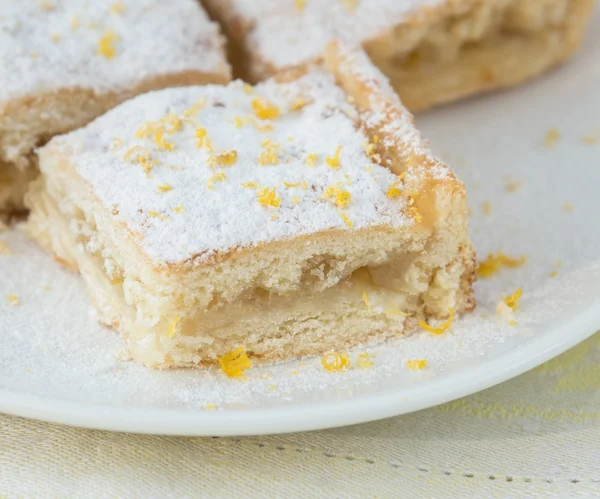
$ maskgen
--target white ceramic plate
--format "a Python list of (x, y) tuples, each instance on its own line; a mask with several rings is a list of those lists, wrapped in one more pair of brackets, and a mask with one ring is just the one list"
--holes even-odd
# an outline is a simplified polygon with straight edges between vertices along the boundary
[[(117, 358), (122, 344), (115, 334), (95, 324), (78, 277), (61, 268), (16, 230), (0, 234), (14, 254), (0, 256), (0, 411), (48, 421), (109, 430), (182, 435), (241, 435), (300, 431), (353, 424), (411, 412), (465, 396), (508, 379), (551, 359), (600, 329), (600, 195), (600, 40), (600, 16), (596, 17), (583, 51), (573, 62), (527, 87), (458, 104), (420, 117), (417, 122), (441, 156), (452, 164), (467, 184), (470, 196), (472, 237), (481, 256), (500, 250), (512, 256), (528, 255), (528, 262), (517, 270), (507, 270), (476, 285), (479, 307), (475, 315), (456, 321), (450, 332), (439, 337), (424, 333), (376, 347), (359, 349), (350, 356), (367, 351), (374, 357), (371, 369), (354, 368), (344, 373), (325, 373), (317, 359), (252, 369), (246, 382), (227, 379), (219, 371), (188, 371), (154, 372)], [(520, 286), (524, 290), (515, 328), (496, 316), (495, 306), (503, 293), (513, 293)], [(429, 366), (418, 373), (406, 369), (407, 359), (426, 358)], [(562, 135), (553, 148), (543, 146), (545, 134), (554, 126)], [(13, 293), (19, 296), (22, 305), (13, 308), (4, 297)], [(583, 138), (598, 135), (598, 144), (585, 144)], [(519, 184), (514, 192), (506, 188), (507, 184)], [(486, 200), (492, 211), (484, 214)]]

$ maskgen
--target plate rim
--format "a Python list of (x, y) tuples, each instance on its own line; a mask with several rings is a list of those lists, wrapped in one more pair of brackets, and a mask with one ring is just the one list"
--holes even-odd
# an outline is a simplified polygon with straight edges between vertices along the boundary
[(51, 423), (96, 430), (142, 434), (180, 436), (242, 436), (280, 434), (328, 429), (376, 421), (426, 409), (473, 394), (514, 378), (554, 358), (594, 335), (600, 327), (600, 305), (593, 300), (587, 308), (550, 331), (535, 334), (491, 359), (398, 391), (387, 390), (368, 395), (359, 395), (346, 400), (319, 403), (311, 402), (300, 408), (296, 405), (268, 408), (229, 409), (221, 410), (196, 410), (163, 408), (113, 407), (102, 404), (87, 404), (24, 393), (0, 387), (0, 413)]

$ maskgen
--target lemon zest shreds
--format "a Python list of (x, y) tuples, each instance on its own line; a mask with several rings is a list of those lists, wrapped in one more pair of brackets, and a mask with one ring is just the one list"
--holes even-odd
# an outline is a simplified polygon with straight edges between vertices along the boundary
[(433, 327), (428, 325), (425, 321), (421, 320), (419, 323), (422, 328), (434, 334), (438, 335), (442, 334), (450, 328), (454, 320), (455, 312), (453, 308), (449, 308), (449, 318), (443, 323), (438, 327)]
[(205, 405), (205, 409), (210, 410), (216, 410), (217, 408), (217, 406), (213, 403), (206, 403)]
[(495, 255), (490, 253), (486, 259), (480, 263), (476, 273), (483, 278), (488, 278), (494, 275), (503, 267), (514, 269), (521, 267), (527, 261), (527, 257), (523, 256), (519, 258), (513, 258), (508, 256), (499, 250)]
[(174, 211), (177, 213), (182, 213), (184, 210), (183, 206), (180, 205), (176, 207), (175, 206)]
[(244, 346), (239, 348), (222, 356), (217, 358), (219, 364), (223, 372), (229, 377), (236, 378), (247, 379), (243, 372), (252, 367), (251, 361), (246, 355)]
[(304, 180), (306, 179), (302, 180), (302, 186), (301, 184), (302, 190), (307, 190), (308, 188), (308, 184), (306, 180)]
[(12, 253), (12, 251), (6, 242), (2, 241), (0, 241), (0, 255), (11, 255)]
[(74, 31), (78, 29), (80, 25), (79, 21), (79, 17), (77, 15), (73, 15), (71, 18), (70, 23), (71, 29)]
[(173, 337), (175, 336), (178, 324), (180, 320), (180, 316), (179, 318), (178, 316), (173, 319), (168, 328), (168, 336), (172, 338)]
[(298, 11), (302, 11), (305, 7), (306, 3), (306, 0), (295, 0), (295, 4), (296, 8)]
[(363, 369), (367, 369), (372, 367), (374, 364), (372, 360), (370, 360), (369, 354), (365, 352), (366, 353), (359, 353), (357, 356), (356, 364), (359, 368)]
[(163, 130), (161, 129), (156, 132), (154, 140), (155, 143), (158, 148), (167, 151), (171, 151), (175, 149), (175, 145), (166, 141)]
[(368, 296), (366, 292), (363, 289), (362, 293), (362, 297), (366, 307), (369, 313), (371, 313), (371, 309)]
[(281, 199), (276, 193), (276, 189), (275, 187), (271, 189), (267, 188), (263, 188), (258, 191), (257, 196), (258, 201), (261, 205), (266, 206), (279, 207)]
[(206, 96), (204, 96), (182, 114), (186, 117), (190, 117), (196, 115), (198, 111), (204, 107), (206, 103)]
[(518, 288), (513, 294), (503, 298), (504, 303), (514, 311), (518, 310), (519, 306), (520, 299), (522, 295), (522, 288)]
[(6, 300), (14, 307), (18, 307), (20, 304), (20, 298), (15, 294), (10, 294), (6, 296)]
[(257, 131), (258, 129), (259, 133), (266, 133), (272, 131), (273, 131), (273, 126), (269, 124), (265, 124), (267, 125), (257, 126)]
[(106, 31), (104, 35), (100, 39), (98, 43), (98, 54), (102, 56), (108, 60), (113, 59), (116, 54), (115, 44), (119, 39), (118, 35), (112, 31)]
[(307, 156), (306, 162), (309, 167), (314, 167), (316, 163), (318, 157), (316, 153), (312, 153)]
[(262, 120), (271, 119), (276, 119), (279, 115), (279, 109), (274, 105), (262, 98), (258, 97), (252, 101), (252, 106), (257, 117)]
[(351, 199), (351, 195), (349, 192), (342, 189), (337, 189), (335, 196), (335, 200), (338, 208), (342, 208), (346, 207), (349, 203)]
[(482, 209), (484, 214), (487, 215), (491, 214), (492, 208), (491, 202), (487, 200), (483, 202)]
[(146, 148), (140, 145), (136, 145), (128, 150), (124, 155), (124, 159), (132, 163), (142, 163), (150, 160), (150, 154)]
[(293, 204), (299, 204), (300, 202), (300, 198), (297, 196), (293, 196), (291, 199)]
[(402, 181), (401, 180), (397, 180), (391, 184), (386, 193), (386, 196), (390, 199), (392, 199), (398, 197), (402, 195), (402, 191), (398, 188)]
[(350, 228), (354, 227), (353, 226), (353, 223), (346, 214), (342, 212), (341, 215), (341, 217), (345, 224)]
[(237, 128), (241, 128), (244, 124), (244, 120), (238, 116), (235, 116), (234, 119), (234, 124), (236, 127)]
[(302, 98), (299, 98), (289, 107), (290, 111), (296, 111), (300, 110), (308, 104), (308, 103), (309, 102)]
[(237, 151), (232, 149), (218, 154), (209, 156), (207, 163), (210, 168), (222, 167), (231, 166), (236, 163), (237, 159)]
[(554, 147), (560, 138), (561, 137), (560, 133), (558, 129), (554, 127), (549, 130), (546, 135), (544, 139), (544, 145), (549, 148), (550, 148)]
[(338, 146), (334, 155), (335, 156), (327, 156), (326, 159), (326, 164), (329, 166), (334, 169), (339, 169), (340, 167), (340, 156), (342, 148), (342, 146)]
[(289, 183), (285, 181), (284, 180), (284, 186), (287, 188), (291, 188), (298, 187), (302, 184), (299, 182), (293, 183)]
[(214, 182), (221, 182), (226, 180), (226, 174), (222, 172), (220, 172), (210, 177), (207, 182), (207, 186), (211, 191), (213, 188)]
[(120, 149), (122, 147), (123, 143), (121, 139), (117, 137), (114, 137), (112, 140), (110, 147), (109, 145), (109, 150), (112, 151), (116, 151)]
[(353, 12), (355, 9), (357, 5), (359, 0), (341, 0), (343, 4), (348, 12)]
[(210, 151), (212, 151), (211, 143), (205, 128), (200, 127), (195, 130), (195, 136), (197, 140), (197, 144), (196, 144), (198, 148), (205, 147)]
[(323, 367), (326, 371), (333, 372), (342, 371), (351, 365), (351, 363), (348, 354), (345, 352), (331, 352), (321, 357), (321, 363)]
[(162, 184), (157, 187), (158, 192), (162, 193), (171, 191), (173, 189), (171, 185), (169, 184)]
[(408, 313), (403, 312), (394, 304), (386, 310), (386, 314), (389, 315), (396, 315), (405, 317), (409, 315)]
[(114, 14), (122, 15), (125, 11), (125, 5), (120, 1), (116, 2), (114, 2), (110, 7), (110, 12)]
[(56, 7), (57, 6), (53, 3), (47, 0), (40, 0), (40, 6), (43, 10), (50, 11), (55, 9)]
[(258, 186), (258, 184), (256, 182), (252, 181), (250, 182), (246, 182), (241, 184), (242, 187), (245, 188), (257, 188)]
[(420, 370), (426, 367), (427, 367), (427, 363), (426, 359), (411, 359), (413, 360), (408, 360), (406, 363), (407, 367), (411, 370)]
[(265, 148), (259, 156), (259, 162), (262, 166), (271, 165), (275, 165), (279, 164), (279, 158), (277, 152), (280, 144), (274, 144), (269, 138), (260, 144)]
[(166, 221), (168, 218), (169, 217), (165, 215), (158, 212), (154, 210), (149, 210), (148, 215), (153, 218), (158, 218), (164, 221)]
[(243, 88), (245, 93), (248, 94), (252, 94), (254, 91), (254, 87), (251, 85), (247, 83), (244, 83)]

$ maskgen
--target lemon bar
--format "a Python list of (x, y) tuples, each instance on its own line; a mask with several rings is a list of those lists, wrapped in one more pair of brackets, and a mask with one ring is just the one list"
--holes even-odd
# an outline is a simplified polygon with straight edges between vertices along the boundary
[(61, 262), (81, 272), (99, 317), (123, 335), (133, 358), (153, 367), (201, 366), (243, 346), (250, 357), (261, 362), (281, 361), (378, 341), (423, 330), (419, 321), (444, 318), (473, 308), (474, 253), (468, 237), (464, 186), (446, 165), (434, 158), (389, 84), (363, 52), (334, 42), (328, 47), (324, 64), (266, 81), (254, 87), (242, 82), (161, 90), (131, 99), (80, 130), (55, 138), (39, 150), (41, 175), (26, 198), (31, 210), (28, 231)]
[[(205, 12), (195, 0), (174, 0), (167, 3), (150, 0), (137, 0), (85, 2), (78, 0), (19, 0), (0, 2), (0, 158), (0, 217), (22, 208), (24, 185), (35, 173), (34, 148), (44, 143), (54, 135), (72, 130), (87, 123), (129, 97), (149, 90), (179, 85), (226, 82), (230, 79), (230, 70), (223, 51), (223, 42), (217, 25), (209, 20)], [(32, 167), (34, 172), (23, 172)]]
[(263, 0), (203, 0), (210, 13), (221, 22), (231, 42), (233, 59), (240, 75), (257, 81), (291, 67), (298, 67), (321, 58), (325, 44), (333, 37), (341, 37), (362, 44), (374, 62), (388, 77), (408, 108), (415, 111), (488, 90), (515, 85), (539, 74), (569, 57), (579, 45), (593, 7), (593, 0)]

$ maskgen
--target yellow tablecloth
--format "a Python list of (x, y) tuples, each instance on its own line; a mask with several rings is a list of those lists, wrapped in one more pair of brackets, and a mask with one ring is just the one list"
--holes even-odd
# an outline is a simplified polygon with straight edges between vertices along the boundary
[(383, 421), (335, 430), (279, 436), (246, 438), (183, 438), (127, 435), (63, 427), (0, 415), (0, 497), (182, 497), (189, 496), (234, 497), (313, 496), (348, 497), (457, 497), (523, 496), (600, 497), (600, 333), (558, 358), (518, 378), (478, 394), (436, 408)]

